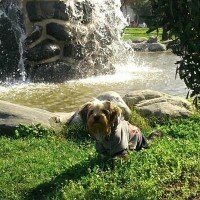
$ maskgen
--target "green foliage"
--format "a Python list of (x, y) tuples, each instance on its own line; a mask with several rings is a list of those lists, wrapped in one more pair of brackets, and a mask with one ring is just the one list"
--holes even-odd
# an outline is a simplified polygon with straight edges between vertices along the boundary
[(147, 23), (150, 28), (149, 32), (153, 31), (158, 28), (162, 27), (166, 30), (170, 36), (174, 35), (175, 37), (173, 45), (173, 52), (177, 55), (181, 57), (181, 60), (176, 62), (178, 63), (177, 72), (182, 80), (183, 79), (186, 85), (189, 89), (189, 93), (192, 98), (196, 95), (196, 97), (194, 102), (197, 107), (200, 100), (200, 55), (200, 1), (198, 0), (191, 1), (177, 0), (150, 0), (153, 9), (152, 14), (148, 19)]
[[(175, 120), (167, 120), (164, 124), (157, 127), (160, 131), (164, 132), (164, 136), (156, 139), (148, 149), (136, 152), (130, 152), (128, 160), (117, 159), (111, 162), (110, 160), (101, 160), (97, 157), (92, 140), (84, 140), (85, 136), (81, 129), (79, 133), (83, 133), (83, 137), (75, 140), (76, 136), (75, 126), (72, 132), (70, 128), (65, 135), (67, 139), (51, 135), (51, 137), (41, 137), (29, 136), (14, 138), (0, 137), (0, 167), (1, 171), (0, 182), (0, 199), (46, 199), (58, 200), (83, 199), (107, 199), (111, 200), (122, 199), (134, 199), (141, 200), (148, 199), (152, 200), (159, 199), (174, 199), (178, 200), (189, 199), (198, 199), (200, 192), (199, 186), (200, 184), (200, 120), (200, 115), (199, 113), (187, 119)], [(138, 116), (136, 112), (131, 120), (139, 125), (144, 120), (138, 119), (139, 123), (134, 120)], [(31, 128), (27, 126), (24, 131)]]
[(149, 16), (151, 12), (152, 8), (151, 7), (150, 1), (148, 0), (130, 0), (129, 3), (131, 7), (136, 15), (138, 19), (135, 19), (140, 22), (141, 22), (145, 21), (144, 17), (147, 16)]
[(41, 138), (45, 138), (52, 134), (52, 131), (46, 128), (40, 124), (27, 125), (23, 124), (19, 124), (19, 125), (15, 131), (15, 137), (17, 138), (30, 137)]
[(200, 138), (200, 115), (198, 114), (191, 116), (190, 119), (191, 120), (185, 119), (181, 119), (177, 120), (175, 119), (166, 121), (164, 125), (159, 127), (161, 128), (160, 129), (166, 134), (174, 138), (181, 138), (191, 140), (195, 139)]

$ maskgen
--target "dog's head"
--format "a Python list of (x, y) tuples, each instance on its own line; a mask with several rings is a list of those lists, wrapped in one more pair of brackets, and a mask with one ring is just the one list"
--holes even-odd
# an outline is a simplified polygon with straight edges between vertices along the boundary
[(109, 101), (103, 101), (95, 100), (95, 101), (85, 104), (81, 110), (80, 109), (80, 114), (82, 118), (86, 123), (88, 129), (92, 135), (95, 139), (100, 141), (101, 140), (107, 136), (109, 136), (111, 132), (111, 128), (117, 125), (120, 117), (121, 115), (121, 109), (113, 103)]

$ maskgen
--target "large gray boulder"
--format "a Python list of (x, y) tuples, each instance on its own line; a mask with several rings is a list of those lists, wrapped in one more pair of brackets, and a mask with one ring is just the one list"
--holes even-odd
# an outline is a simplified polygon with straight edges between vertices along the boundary
[(145, 52), (143, 51), (148, 51), (148, 46), (149, 44), (145, 41), (146, 42), (134, 43), (132, 44), (132, 48), (136, 51), (140, 51)]
[(133, 43), (132, 46), (135, 51), (139, 51), (150, 52), (165, 51), (166, 51), (166, 45), (159, 43), (153, 43), (145, 42), (142, 42), (138, 43)]
[(153, 118), (151, 117), (161, 118), (159, 119), (166, 117), (174, 118), (181, 117), (187, 117), (191, 115), (192, 114), (191, 110), (192, 106), (191, 105), (186, 99), (179, 97), (169, 95), (161, 92), (149, 90), (139, 90), (131, 92), (130, 92), (124, 96), (124, 100), (130, 108), (134, 108), (143, 116), (147, 118)]
[(132, 41), (132, 43), (138, 43), (147, 42), (148, 39), (145, 37), (136, 37), (138, 38), (133, 38)]
[(148, 51), (152, 52), (161, 51), (166, 51), (166, 45), (159, 43), (150, 43), (148, 47)]
[(28, 107), (15, 104), (3, 101), (0, 100), (0, 135), (11, 135), (20, 123), (21, 124), (25, 124), (29, 125), (34, 124), (41, 124), (45, 127), (55, 129), (59, 126), (58, 121), (56, 120), (58, 116), (57, 115), (47, 111), (39, 109), (34, 108), (30, 108)]
[(151, 36), (148, 40), (144, 38), (137, 38), (132, 40), (132, 46), (135, 51), (141, 51), (150, 52), (165, 51), (167, 50), (166, 45), (167, 44), (161, 44), (158, 40), (157, 36)]

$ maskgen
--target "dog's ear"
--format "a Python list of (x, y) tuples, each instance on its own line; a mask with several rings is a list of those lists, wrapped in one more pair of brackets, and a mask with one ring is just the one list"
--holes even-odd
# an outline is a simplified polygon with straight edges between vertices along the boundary
[(115, 104), (112, 102), (108, 101), (107, 100), (104, 104), (107, 109), (109, 110), (110, 114), (110, 124), (113, 125), (118, 124), (119, 119), (121, 116), (121, 112), (122, 112), (120, 108)]
[(80, 110), (79, 113), (83, 121), (86, 122), (87, 118), (87, 116), (89, 108), (92, 104), (93, 103), (89, 102), (84, 105), (83, 106)]

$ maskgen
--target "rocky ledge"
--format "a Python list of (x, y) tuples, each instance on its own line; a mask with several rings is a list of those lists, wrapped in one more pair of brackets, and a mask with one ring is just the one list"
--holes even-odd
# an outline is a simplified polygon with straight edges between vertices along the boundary
[(160, 51), (165, 51), (167, 50), (166, 45), (159, 42), (158, 43), (157, 37), (150, 37), (148, 40), (144, 38), (138, 38), (133, 40), (132, 43), (132, 48), (136, 51), (155, 52)]
[(153, 117), (160, 118), (168, 117), (172, 118), (183, 117), (189, 117), (192, 113), (191, 111), (192, 107), (191, 103), (190, 103), (185, 99), (180, 97), (168, 95), (168, 94), (156, 91), (148, 90), (136, 90), (138, 91), (129, 92), (129, 93), (125, 95), (124, 99), (126, 103), (130, 108), (134, 108), (135, 109), (144, 117), (149, 118)]
[[(100, 98), (106, 95), (110, 100), (115, 101), (121, 105), (121, 101), (123, 101), (124, 100), (129, 107), (126, 107), (125, 111), (129, 112), (129, 108), (135, 108), (143, 117), (148, 118), (155, 117), (159, 119), (166, 117), (174, 118), (181, 117), (188, 117), (192, 114), (191, 110), (192, 106), (188, 101), (183, 98), (173, 96), (163, 93), (155, 91), (149, 90), (138, 90), (136, 91), (130, 92), (124, 96), (123, 100), (121, 98), (116, 92), (107, 92), (100, 95), (99, 98)], [(55, 130), (59, 130), (62, 126), (62, 125), (67, 123), (69, 119), (73, 114), (75, 112), (69, 113), (52, 113), (41, 109), (33, 108), (28, 107), (6, 102), (0, 100), (0, 135), (11, 135), (19, 124), (41, 124), (45, 127), (50, 128)]]
[(19, 124), (25, 124), (29, 125), (34, 124), (42, 124), (44, 127), (49, 128), (56, 128), (57, 126), (55, 118), (56, 118), (56, 114), (49, 112), (45, 110), (35, 108), (31, 108), (24, 106), (19, 105), (0, 100), (0, 136), (1, 134), (5, 135), (9, 135), (12, 134)]

